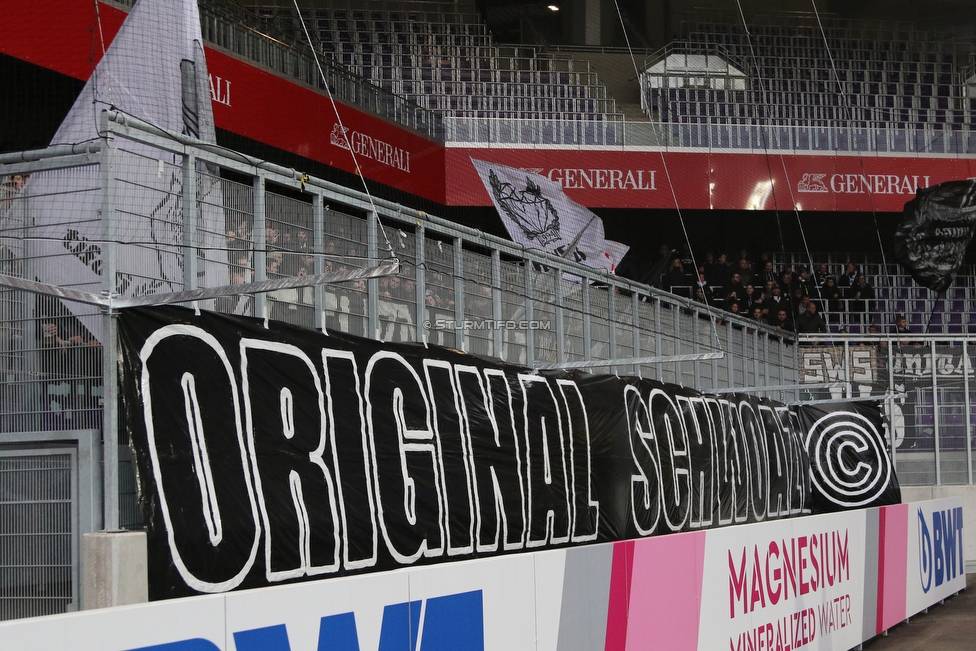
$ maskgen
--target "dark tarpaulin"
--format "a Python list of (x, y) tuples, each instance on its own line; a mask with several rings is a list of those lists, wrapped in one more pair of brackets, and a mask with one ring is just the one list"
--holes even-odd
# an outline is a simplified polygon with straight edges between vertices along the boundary
[(121, 387), (149, 537), (151, 599), (157, 599), (575, 544), (626, 539), (800, 515), (810, 512), (811, 468), (797, 419), (787, 406), (748, 395), (705, 396), (694, 390), (638, 378), (561, 372), (545, 374), (443, 348), (384, 343), (341, 334), (327, 335), (275, 322), (167, 307), (123, 310), (118, 318), (122, 363)]
[(919, 284), (939, 292), (943, 291), (951, 285), (963, 261), (966, 250), (973, 237), (973, 227), (976, 222), (976, 179), (944, 182), (931, 187), (918, 190), (915, 198), (905, 204), (903, 220), (894, 234), (894, 252), (897, 260)]
[(806, 446), (810, 459), (813, 488), (811, 495), (810, 508), (815, 513), (828, 513), (853, 508), (862, 508), (901, 503), (900, 487), (890, 458), (880, 406), (874, 402), (840, 402), (814, 405), (799, 405), (794, 408), (801, 430), (806, 433)]

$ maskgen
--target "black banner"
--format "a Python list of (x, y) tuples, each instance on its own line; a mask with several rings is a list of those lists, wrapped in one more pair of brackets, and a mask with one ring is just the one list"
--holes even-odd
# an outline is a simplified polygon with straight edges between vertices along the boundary
[(818, 513), (838, 511), (851, 508), (876, 506), (901, 503), (901, 492), (887, 448), (881, 411), (876, 402), (843, 402), (799, 406), (794, 409), (802, 429), (806, 434), (806, 448), (809, 454), (813, 487), (810, 504), (813, 511)]
[[(388, 344), (340, 334), (326, 335), (278, 323), (174, 308), (124, 309), (119, 318), (126, 418), (137, 461), (140, 493), (149, 529), (150, 596), (154, 599), (557, 546), (623, 539), (794, 516), (812, 512), (811, 488), (810, 465), (797, 415), (784, 405), (745, 395), (704, 396), (696, 391), (648, 380), (576, 373), (541, 374), (446, 349), (412, 344)], [(859, 453), (850, 470), (887, 462), (885, 448), (844, 445), (843, 451)]]

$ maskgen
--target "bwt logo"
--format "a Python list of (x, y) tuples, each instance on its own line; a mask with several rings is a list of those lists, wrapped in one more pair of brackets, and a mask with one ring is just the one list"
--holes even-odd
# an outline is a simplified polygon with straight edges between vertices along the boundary
[[(389, 605), (384, 608), (378, 647), (378, 651), (391, 651), (403, 649), (422, 651), (484, 651), (484, 631), (482, 590)], [(355, 614), (348, 612), (321, 618), (316, 651), (362, 651), (359, 644)], [(286, 624), (241, 631), (233, 633), (236, 651), (291, 651)], [(219, 651), (219, 647), (210, 641), (197, 638), (136, 649), (130, 651)]]
[(923, 510), (918, 509), (918, 519), (920, 583), (924, 592), (928, 593), (932, 587), (937, 587), (964, 573), (963, 536), (963, 519), (962, 507), (932, 512), (931, 532)]

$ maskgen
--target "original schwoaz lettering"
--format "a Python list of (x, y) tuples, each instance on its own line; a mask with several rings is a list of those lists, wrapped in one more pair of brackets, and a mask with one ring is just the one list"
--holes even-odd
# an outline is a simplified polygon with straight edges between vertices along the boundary
[[(147, 440), (147, 455), (172, 563), (187, 587), (200, 592), (225, 592), (262, 573), (265, 583), (518, 550), (632, 537), (783, 517), (804, 512), (809, 483), (805, 450), (785, 407), (772, 407), (748, 398), (706, 397), (634, 378), (595, 388), (566, 376), (552, 377), (397, 352), (397, 348), (362, 352), (241, 337), (233, 345), (196, 326), (176, 323), (155, 329), (139, 349), (141, 409)], [(610, 502), (613, 479), (630, 467), (629, 506)], [(598, 452), (591, 440), (590, 421), (596, 412), (610, 419)]]

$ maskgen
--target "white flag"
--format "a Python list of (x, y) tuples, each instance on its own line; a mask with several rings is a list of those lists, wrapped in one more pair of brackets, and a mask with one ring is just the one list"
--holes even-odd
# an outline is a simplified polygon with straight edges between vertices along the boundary
[(606, 240), (602, 220), (594, 213), (566, 196), (560, 185), (543, 176), (503, 165), (471, 159), (512, 239), (528, 248), (535, 248), (612, 274), (630, 247), (618, 242)]
[[(103, 199), (102, 175), (97, 166), (33, 174), (27, 187), (34, 224), (34, 274), (40, 282), (98, 294), (105, 288), (104, 245), (105, 240), (130, 243), (116, 247), (113, 289), (121, 297), (183, 290), (186, 286), (182, 253), (185, 232), (180, 157), (119, 138), (110, 215), (102, 215)], [(101, 111), (111, 108), (163, 128), (214, 144), (215, 138), (208, 72), (204, 55), (198, 8), (196, 0), (140, 0), (133, 8), (52, 140), (52, 145), (80, 143), (97, 139)], [(198, 213), (196, 227), (197, 287), (227, 284), (222, 191), (217, 177), (197, 176)], [(65, 301), (95, 338), (101, 340), (101, 319), (91, 315), (92, 307)]]

